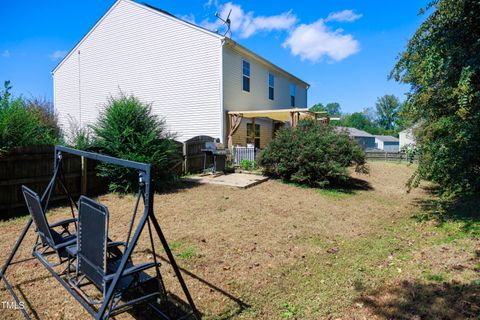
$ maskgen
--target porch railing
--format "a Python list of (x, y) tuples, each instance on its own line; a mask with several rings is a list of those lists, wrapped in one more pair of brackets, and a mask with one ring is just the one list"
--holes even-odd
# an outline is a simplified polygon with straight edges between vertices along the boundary
[(234, 146), (233, 149), (234, 161), (234, 165), (240, 165), (241, 160), (246, 160), (255, 161), (257, 156), (259, 155), (260, 148), (259, 150), (254, 147)]

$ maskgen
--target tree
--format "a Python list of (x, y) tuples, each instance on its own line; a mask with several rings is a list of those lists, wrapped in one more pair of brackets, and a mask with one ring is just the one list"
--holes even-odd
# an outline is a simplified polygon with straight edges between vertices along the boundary
[(350, 176), (349, 167), (355, 165), (355, 171), (365, 173), (369, 171), (365, 164), (365, 154), (358, 144), (346, 134), (335, 130), (333, 126), (328, 126), (312, 121), (301, 121), (298, 127), (294, 128), (290, 127), (281, 129), (274, 138), (262, 152), (260, 158), (260, 163), (263, 167), (264, 173), (272, 177), (316, 187), (334, 186), (346, 182)]
[[(153, 178), (157, 189), (168, 186), (176, 177), (173, 168), (181, 158), (179, 146), (173, 141), (174, 136), (168, 131), (164, 120), (151, 113), (151, 105), (143, 103), (133, 96), (121, 95), (117, 98), (111, 98), (103, 112), (99, 116), (96, 124), (93, 128), (94, 138), (93, 144), (101, 153), (129, 160), (152, 164)], [(110, 182), (109, 187), (111, 191), (128, 193), (138, 189), (138, 172), (134, 170), (128, 170), (118, 166), (107, 164), (99, 164), (99, 175), (108, 178)]]
[(325, 107), (322, 103), (318, 103), (312, 106), (309, 110), (315, 112), (323, 112), (321, 111), (327, 112), (329, 116), (340, 116), (341, 114), (341, 108), (339, 103), (335, 102), (332, 103), (328, 103)]
[(397, 121), (399, 108), (400, 104), (397, 97), (393, 95), (385, 95), (377, 99), (376, 106), (377, 119), (378, 123), (382, 128), (386, 130), (390, 130), (394, 129)]
[(341, 114), (341, 109), (340, 104), (336, 102), (331, 102), (333, 103), (328, 103), (325, 107), (326, 110), (330, 116), (340, 116)]
[(62, 136), (53, 114), (48, 113), (34, 105), (32, 101), (40, 101), (36, 99), (27, 102), (21, 97), (15, 97), (9, 92), (12, 88), (10, 81), (4, 81), (4, 89), (0, 91), (0, 151), (8, 151), (14, 147), (38, 144), (55, 144), (62, 141)]
[(309, 110), (313, 112), (317, 112), (326, 111), (325, 106), (321, 103), (316, 103), (316, 104), (312, 106)]
[(423, 12), (432, 9), (431, 13), (421, 25), (410, 40), (405, 50), (400, 56), (390, 76), (398, 81), (411, 85), (410, 91), (404, 111), (412, 121), (419, 125), (417, 140), (420, 145), (418, 152), (420, 157), (418, 169), (410, 181), (410, 186), (417, 186), (420, 180), (427, 179), (438, 183), (442, 196), (460, 196), (480, 193), (480, 40), (480, 2), (475, 0), (434, 0)]
[(345, 115), (341, 118), (338, 124), (345, 127), (351, 127), (366, 131), (372, 128), (374, 125), (370, 119), (363, 113), (359, 112), (353, 112), (355, 113)]
[(1, 93), (0, 98), (0, 105), (1, 109), (7, 109), (9, 106), (11, 101), (10, 96), (11, 98), (11, 94), (10, 92), (12, 88), (12, 86), (10, 80), (6, 80), (5, 82), (4, 80), (4, 88)]

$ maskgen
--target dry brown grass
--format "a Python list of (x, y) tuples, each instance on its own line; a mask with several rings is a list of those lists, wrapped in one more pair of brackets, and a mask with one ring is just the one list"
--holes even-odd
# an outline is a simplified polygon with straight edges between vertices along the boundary
[[(222, 319), (231, 318), (303, 318), (314, 319), (334, 317), (353, 318), (388, 318), (392, 315), (376, 304), (381, 290), (396, 281), (421, 277), (418, 267), (422, 263), (420, 251), (428, 249), (441, 234), (433, 235), (423, 244), (410, 234), (418, 235), (435, 228), (428, 223), (418, 224), (411, 219), (412, 213), (419, 210), (414, 201), (427, 196), (420, 188), (407, 194), (405, 184), (413, 169), (403, 165), (376, 162), (370, 164), (370, 175), (353, 175), (371, 188), (367, 190), (354, 190), (350, 193), (319, 191), (272, 181), (244, 190), (211, 185), (194, 186), (155, 197), (155, 212), (180, 266), (185, 270), (185, 279), (197, 306), (206, 318)], [(73, 298), (34, 260), (12, 266), (7, 276), (17, 287), (32, 314), (42, 319), (86, 319), (87, 315)], [(125, 237), (134, 202), (134, 197), (109, 194), (97, 199), (109, 207), (111, 219), (111, 237), (119, 241)], [(0, 224), (0, 262), (5, 260), (24, 224), (24, 219)], [(168, 263), (164, 263), (163, 270), (168, 290), (183, 298)], [(145, 232), (136, 250), (136, 260), (140, 261), (151, 258), (148, 237)], [(16, 259), (29, 259), (34, 236), (30, 231)], [(56, 208), (48, 219), (55, 221), (69, 215), (67, 208)], [(0, 310), (0, 318), (22, 318), (19, 311)], [(430, 259), (436, 261), (430, 271), (442, 264), (442, 249)], [(470, 253), (458, 259), (471, 271)], [(0, 289), (0, 300), (12, 301), (2, 285)], [(376, 296), (365, 302), (357, 302), (365, 296)], [(398, 263), (392, 266), (389, 261), (391, 254)], [(467, 252), (475, 244), (467, 242)], [(131, 315), (126, 314), (117, 318), (129, 319)], [(456, 279), (463, 279), (463, 273), (457, 270), (459, 275)], [(476, 276), (470, 272), (467, 279)], [(401, 253), (408, 257), (402, 261)], [(397, 294), (391, 291), (384, 296)], [(408, 292), (409, 287), (400, 293)]]

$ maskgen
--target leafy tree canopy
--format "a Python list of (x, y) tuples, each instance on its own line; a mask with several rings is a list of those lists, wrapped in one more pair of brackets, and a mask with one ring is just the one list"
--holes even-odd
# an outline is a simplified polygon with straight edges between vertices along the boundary
[(328, 103), (325, 107), (326, 110), (330, 116), (340, 116), (341, 114), (341, 108), (339, 103), (335, 102), (331, 103)]
[(316, 103), (316, 104), (312, 106), (309, 110), (313, 112), (317, 112), (326, 111), (325, 106), (321, 103)]
[(264, 173), (273, 177), (314, 187), (320, 187), (335, 186), (346, 182), (349, 178), (349, 167), (354, 165), (357, 172), (368, 172), (365, 162), (365, 154), (358, 144), (351, 139), (346, 133), (336, 131), (334, 127), (307, 120), (301, 121), (298, 127), (280, 129), (265, 150), (261, 152), (260, 163), (264, 169)]
[[(108, 103), (98, 117), (96, 124), (92, 127), (93, 133), (93, 147), (97, 148), (101, 153), (129, 160), (152, 164), (153, 175), (156, 189), (162, 189), (174, 182), (175, 178), (174, 166), (181, 160), (181, 151), (178, 144), (173, 140), (175, 136), (168, 131), (164, 120), (151, 113), (151, 105), (142, 102), (134, 96), (121, 93), (119, 97), (111, 97)], [(109, 187), (111, 191), (126, 193), (134, 191), (138, 188), (138, 175), (137, 171), (103, 163), (98, 166), (100, 176), (107, 177), (110, 182)]]
[(410, 120), (419, 124), (418, 134), (420, 161), (418, 170), (410, 182), (410, 186), (415, 186), (423, 179), (428, 179), (438, 183), (444, 196), (466, 195), (480, 192), (480, 33), (480, 2), (476, 0), (435, 0), (423, 12), (430, 10), (432, 11), (410, 40), (405, 50), (399, 58), (391, 74), (395, 80), (412, 85), (404, 112)]
[(399, 101), (397, 97), (393, 95), (385, 95), (377, 99), (376, 106), (377, 120), (380, 127), (386, 130), (393, 130), (396, 124), (398, 116), (398, 113), (400, 105)]
[(62, 134), (57, 124), (57, 120), (52, 110), (45, 107), (50, 104), (46, 100), (34, 99), (26, 100), (22, 97), (14, 97), (11, 93), (12, 86), (10, 81), (4, 81), (4, 89), (0, 91), (0, 151), (7, 151), (15, 147), (39, 144), (53, 144), (62, 142)]
[(331, 116), (340, 116), (341, 114), (341, 109), (340, 104), (336, 102), (331, 102), (333, 103), (329, 103), (324, 106), (322, 103), (318, 103), (311, 107), (310, 110), (316, 112), (325, 111)]

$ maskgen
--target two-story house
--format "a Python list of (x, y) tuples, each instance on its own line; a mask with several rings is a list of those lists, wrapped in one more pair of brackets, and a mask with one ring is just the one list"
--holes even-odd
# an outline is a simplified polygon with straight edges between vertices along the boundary
[(177, 139), (182, 142), (197, 136), (209, 136), (226, 142), (230, 133), (231, 143), (244, 145), (249, 142), (259, 147), (264, 147), (282, 121), (273, 120), (260, 112), (257, 119), (244, 118), (236, 124), (236, 130), (233, 134), (230, 113), (248, 111), (306, 109), (308, 84), (229, 38), (178, 18), (162, 10), (129, 0), (118, 0), (113, 5), (67, 55), (52, 72), (54, 84), (54, 106), (61, 125), (67, 132), (72, 121), (81, 126), (92, 124), (110, 97), (121, 93), (132, 94), (144, 102), (151, 103), (153, 112), (164, 118), (169, 129), (177, 134)]

